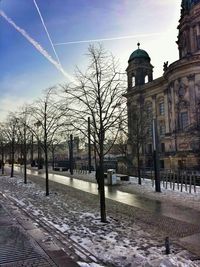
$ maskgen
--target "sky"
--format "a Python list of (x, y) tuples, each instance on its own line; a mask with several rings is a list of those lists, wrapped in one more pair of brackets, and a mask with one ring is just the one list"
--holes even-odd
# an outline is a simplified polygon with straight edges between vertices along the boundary
[(166, 60), (170, 63), (178, 59), (178, 50), (176, 42), (178, 33), (177, 28), (180, 15), (180, 10), (181, 0), (104, 0), (0, 0), (0, 58), (1, 62), (0, 81), (0, 119), (4, 119), (8, 111), (13, 111), (25, 103), (29, 103), (41, 96), (43, 90), (57, 84), (73, 81), (73, 75), (76, 65), (83, 70), (87, 67), (87, 57), (86, 55), (89, 44), (98, 44), (88, 40), (100, 40), (106, 50), (112, 53), (120, 63), (121, 70), (125, 71), (130, 54), (137, 49), (137, 43), (140, 42), (140, 48), (148, 52), (151, 58), (151, 62), (154, 67), (154, 78), (161, 76), (163, 72), (163, 64)]

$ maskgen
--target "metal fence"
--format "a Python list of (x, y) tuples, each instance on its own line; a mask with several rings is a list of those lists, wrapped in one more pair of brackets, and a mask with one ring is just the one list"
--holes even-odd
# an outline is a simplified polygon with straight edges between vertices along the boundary
[(192, 193), (192, 192), (196, 193), (197, 191), (197, 186), (200, 186), (200, 175), (197, 174), (197, 172), (185, 171), (187, 170), (181, 171), (182, 170), (174, 171), (169, 170), (167, 171), (161, 171), (160, 175), (161, 183), (163, 188), (167, 189), (169, 188), (174, 190), (178, 190), (181, 192), (185, 191), (186, 192)]
[[(160, 171), (160, 177), (161, 187), (166, 189), (177, 190), (181, 192), (185, 192), (192, 193), (192, 192), (197, 193), (198, 188), (200, 192), (200, 174), (198, 171), (176, 170), (177, 171), (171, 170), (166, 170), (166, 169)], [(144, 179), (151, 179), (153, 188), (155, 185), (154, 171), (151, 169), (141, 169), (140, 174), (141, 172), (141, 177)]]

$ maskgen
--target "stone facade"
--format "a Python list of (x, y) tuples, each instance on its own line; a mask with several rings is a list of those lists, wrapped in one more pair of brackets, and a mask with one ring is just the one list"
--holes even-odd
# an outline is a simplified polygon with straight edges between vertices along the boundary
[[(178, 39), (179, 59), (168, 66), (168, 62), (164, 63), (164, 71), (163, 76), (154, 80), (153, 77), (153, 66), (151, 65), (150, 58), (146, 51), (140, 49), (139, 44), (137, 50), (132, 53), (129, 59), (127, 68), (128, 86), (126, 95), (127, 99), (129, 138), (129, 146), (133, 145), (130, 140), (133, 127), (136, 127), (132, 122), (132, 114), (135, 105), (138, 105), (138, 98), (143, 98), (143, 110), (147, 108), (152, 115), (152, 119), (156, 120), (157, 127), (160, 159), (160, 166), (163, 168), (199, 168), (200, 164), (200, 1), (183, 0), (182, 5), (181, 17), (178, 25), (179, 32)], [(141, 150), (143, 165), (151, 167), (152, 163), (152, 148), (153, 150), (152, 132), (147, 134)]]

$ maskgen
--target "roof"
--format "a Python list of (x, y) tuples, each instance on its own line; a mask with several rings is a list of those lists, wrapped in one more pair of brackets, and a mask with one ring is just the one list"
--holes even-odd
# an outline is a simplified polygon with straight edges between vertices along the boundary
[(130, 61), (131, 61), (136, 58), (142, 58), (150, 60), (150, 58), (147, 52), (146, 51), (139, 48), (136, 50), (130, 55), (129, 60)]

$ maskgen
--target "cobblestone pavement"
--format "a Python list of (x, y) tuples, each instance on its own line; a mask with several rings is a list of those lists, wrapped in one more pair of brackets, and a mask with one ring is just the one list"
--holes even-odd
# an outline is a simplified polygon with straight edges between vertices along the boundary
[(63, 267), (67, 266), (72, 267), (78, 267), (78, 265), (63, 251), (62, 246), (57, 246), (52, 240), (48, 240), (48, 242), (43, 242), (42, 238), (44, 238), (50, 234), (42, 228), (37, 224), (35, 220), (31, 220), (30, 217), (17, 207), (17, 205), (13, 205), (13, 202), (4, 195), (0, 193), (0, 266), (3, 267), (57, 267)]
[[(18, 224), (14, 218), (6, 211), (2, 205), (0, 205), (0, 215), (1, 213), (0, 220), (0, 266), (4, 267), (4, 266), (8, 267), (15, 266), (31, 266), (40, 267), (38, 266), (45, 267), (55, 267), (57, 266), (48, 256), (27, 234), (25, 230), (22, 226)], [(2, 195), (0, 198), (2, 201)]]
[[(186, 221), (178, 220), (165, 216), (161, 216), (155, 213), (132, 206), (131, 206), (108, 199), (106, 199), (106, 204), (108, 213), (117, 216), (121, 217), (121, 215), (131, 217), (134, 222), (144, 223), (145, 227), (152, 228), (158, 228), (161, 232), (165, 232), (173, 237), (184, 237), (195, 233), (200, 232), (200, 223), (193, 223), (195, 224), (184, 222)], [(64, 186), (54, 182), (50, 181), (50, 188), (52, 185), (53, 191), (57, 190), (66, 191), (71, 192), (76, 192), (78, 199), (85, 199), (87, 204), (94, 206), (94, 202), (95, 203), (98, 203), (98, 197), (79, 190), (74, 189), (71, 187)], [(86, 174), (79, 174), (75, 173), (72, 177), (76, 177), (79, 179), (83, 178), (85, 180), (94, 182), (93, 175), (92, 173), (88, 178)], [(44, 185), (45, 181), (32, 175), (32, 180)], [(172, 214), (174, 211), (174, 207), (169, 205), (168, 210), (170, 214), (170, 206), (172, 209)], [(188, 211), (188, 216), (192, 216), (194, 212), (189, 213)], [(52, 173), (58, 173), (57, 171)], [(129, 190), (131, 194), (131, 189), (129, 189)], [(200, 216), (198, 221), (200, 222)]]

